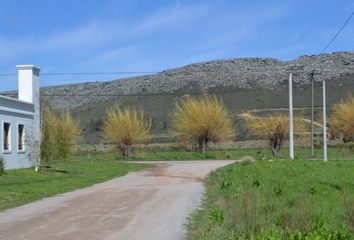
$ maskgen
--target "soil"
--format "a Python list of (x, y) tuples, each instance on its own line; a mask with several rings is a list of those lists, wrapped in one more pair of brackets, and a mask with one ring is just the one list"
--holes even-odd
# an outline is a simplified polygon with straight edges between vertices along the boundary
[(201, 201), (204, 189), (202, 181), (210, 171), (232, 163), (233, 161), (216, 160), (218, 161), (187, 161), (151, 162), (158, 165), (154, 169), (138, 172), (130, 173), (125, 176), (87, 188), (45, 199), (0, 213), (0, 239), (54, 240), (59, 239), (106, 239), (111, 240), (124, 239), (157, 239), (171, 239), (183, 239), (185, 235), (184, 225), (189, 215), (197, 208)]

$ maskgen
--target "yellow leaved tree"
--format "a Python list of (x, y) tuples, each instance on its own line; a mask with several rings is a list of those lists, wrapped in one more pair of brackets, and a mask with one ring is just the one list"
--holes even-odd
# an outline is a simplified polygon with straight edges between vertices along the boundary
[[(269, 116), (263, 117), (256, 116), (248, 112), (242, 114), (242, 115), (246, 122), (246, 128), (254, 135), (268, 140), (271, 147), (272, 155), (276, 157), (279, 153), (283, 143), (284, 139), (289, 136), (289, 119), (287, 115), (281, 113)], [(302, 117), (295, 117), (294, 120), (294, 130), (298, 133), (304, 133), (306, 130), (306, 124)]]
[(172, 115), (172, 120), (174, 129), (184, 141), (198, 142), (200, 152), (203, 154), (206, 152), (209, 142), (213, 141), (214, 142), (229, 139), (233, 139), (235, 133), (232, 125), (232, 121), (228, 111), (226, 109), (221, 100), (220, 100), (215, 96), (204, 96), (199, 98), (195, 97), (188, 97), (176, 104), (176, 108)]
[(146, 118), (145, 117), (143, 111), (138, 111), (134, 109), (127, 108), (123, 109), (119, 108), (119, 106), (113, 106), (107, 113), (107, 115), (103, 125), (103, 135), (105, 139), (118, 146), (123, 156), (126, 157), (130, 156), (132, 152), (132, 145), (138, 141), (147, 139), (149, 137), (149, 133), (151, 126), (151, 120)]
[(41, 144), (40, 151), (42, 165), (43, 164), (47, 165), (52, 162), (55, 164), (55, 170), (58, 162), (67, 158), (73, 153), (76, 143), (81, 134), (79, 123), (73, 119), (70, 113), (67, 109), (58, 114), (46, 107), (44, 107), (42, 113), (41, 140)]
[(65, 159), (69, 157), (74, 152), (75, 148), (75, 144), (80, 136), (81, 134), (80, 125), (79, 127), (79, 122), (74, 120), (71, 115), (69, 111), (70, 110), (65, 109), (59, 116), (58, 121), (57, 136), (59, 155), (60, 158)]
[(350, 95), (344, 102), (334, 105), (328, 122), (329, 124), (330, 131), (334, 132), (337, 135), (342, 134), (343, 136), (343, 141), (346, 142), (350, 142), (354, 140), (354, 98)]

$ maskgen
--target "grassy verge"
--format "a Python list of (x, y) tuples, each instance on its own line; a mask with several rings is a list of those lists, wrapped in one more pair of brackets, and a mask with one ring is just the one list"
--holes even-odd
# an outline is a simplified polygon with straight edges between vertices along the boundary
[(49, 169), (44, 169), (40, 172), (35, 172), (31, 169), (8, 170), (5, 175), (0, 176), (0, 211), (25, 204), (43, 198), (85, 187), (124, 175), (130, 171), (138, 171), (149, 166), (145, 164), (132, 164), (118, 163), (115, 161), (110, 161), (103, 158), (99, 161), (93, 158), (89, 161), (83, 159), (79, 157), (69, 161), (63, 162), (58, 165), (58, 171), (54, 172)]
[(220, 169), (212, 173), (206, 181), (207, 190), (202, 208), (193, 215), (188, 226), (188, 240), (232, 239), (354, 239), (354, 161), (338, 161), (325, 163), (317, 161), (259, 161), (255, 163), (234, 164)]
[[(86, 154), (82, 154), (79, 159), (89, 159), (93, 158), (98, 159), (123, 160), (198, 160), (198, 159), (202, 160), (229, 159), (238, 159), (244, 156), (251, 156), (258, 160), (265, 160), (274, 158), (271, 154), (271, 150), (264, 148), (254, 148), (252, 149), (243, 149), (221, 150), (210, 150), (205, 154), (203, 155), (196, 151), (175, 150), (173, 151), (155, 151), (137, 152), (132, 156), (128, 158), (124, 158), (118, 153), (102, 154), (98, 155)], [(346, 148), (330, 147), (328, 150), (328, 159), (354, 159), (354, 152)], [(307, 148), (295, 148), (295, 159), (310, 159), (310, 150)], [(288, 148), (283, 148), (278, 159), (288, 159)], [(322, 149), (316, 149), (315, 154), (315, 158), (320, 159), (322, 158)]]

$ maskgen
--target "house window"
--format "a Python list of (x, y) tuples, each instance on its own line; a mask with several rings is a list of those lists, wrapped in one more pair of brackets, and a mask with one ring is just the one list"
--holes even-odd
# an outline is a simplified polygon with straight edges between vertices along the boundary
[(3, 147), (4, 151), (8, 151), (11, 150), (11, 147), (10, 142), (11, 144), (10, 128), (11, 127), (10, 123), (6, 123), (6, 121), (3, 125)]
[(18, 127), (18, 150), (20, 151), (24, 151), (25, 140), (24, 137), (24, 126), (23, 124), (19, 124)]

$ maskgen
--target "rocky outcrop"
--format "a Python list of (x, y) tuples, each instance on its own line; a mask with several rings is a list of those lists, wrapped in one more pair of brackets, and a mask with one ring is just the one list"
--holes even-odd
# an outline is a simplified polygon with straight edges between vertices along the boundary
[(307, 56), (302, 56), (295, 60), (291, 61), (284, 61), (268, 58), (245, 58), (225, 60), (219, 60), (201, 63), (192, 64), (184, 67), (167, 70), (157, 74), (122, 79), (106, 82), (98, 82), (84, 83), (42, 88), (42, 95), (53, 95), (51, 103), (57, 108), (68, 107), (72, 109), (82, 106), (92, 101), (107, 101), (115, 98), (119, 95), (156, 94), (163, 93), (207, 91), (216, 88), (223, 88), (228, 89), (232, 88), (251, 89), (273, 89), (286, 86), (289, 72), (292, 71), (294, 76), (294, 83), (298, 85), (305, 85), (309, 83), (311, 71), (315, 71), (315, 80), (325, 80), (333, 82), (336, 84), (342, 84), (341, 79), (344, 75), (354, 74), (354, 52), (335, 52), (337, 53)]

